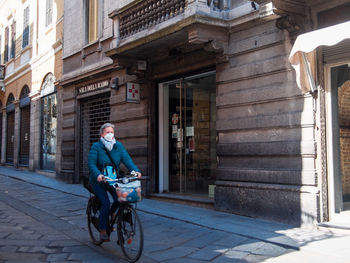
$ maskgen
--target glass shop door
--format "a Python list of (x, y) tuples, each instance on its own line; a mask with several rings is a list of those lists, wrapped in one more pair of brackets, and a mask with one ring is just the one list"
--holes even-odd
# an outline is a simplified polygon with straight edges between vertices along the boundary
[(168, 183), (169, 191), (175, 193), (208, 195), (210, 186), (214, 185), (215, 178), (216, 160), (216, 92), (215, 73), (211, 73), (178, 80), (167, 84), (163, 84), (163, 88), (166, 92), (164, 107), (164, 112), (168, 115), (164, 119), (167, 123), (167, 136), (168, 140), (167, 151), (163, 153), (168, 155), (168, 174), (166, 180)]

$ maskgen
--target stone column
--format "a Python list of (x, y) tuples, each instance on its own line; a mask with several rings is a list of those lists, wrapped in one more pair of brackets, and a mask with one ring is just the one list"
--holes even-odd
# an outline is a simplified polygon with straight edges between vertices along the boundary
[(14, 140), (13, 159), (13, 165), (16, 169), (19, 165), (19, 157), (20, 139), (20, 120), (21, 118), (20, 113), (19, 100), (15, 100), (17, 101), (14, 101), (15, 109), (14, 134)]
[(41, 131), (40, 129), (41, 125), (40, 121), (41, 119), (40, 94), (41, 93), (37, 92), (33, 94), (31, 92), (30, 96), (31, 100), (31, 106), (30, 104), (31, 109), (30, 122), (30, 141), (29, 164), (29, 168), (31, 171), (35, 171), (36, 169), (40, 169), (41, 137)]
[(60, 175), (63, 168), (62, 165), (62, 153), (61, 149), (62, 143), (62, 127), (61, 123), (63, 123), (62, 113), (63, 103), (63, 87), (58, 85), (57, 90), (57, 121), (56, 148), (56, 175)]
[(4, 109), (1, 109), (3, 114), (2, 117), (3, 118), (2, 123), (3, 123), (2, 128), (2, 136), (1, 141), (2, 139), (1, 157), (1, 164), (4, 165), (6, 161), (6, 147), (7, 129), (7, 118), (6, 107), (2, 108)]

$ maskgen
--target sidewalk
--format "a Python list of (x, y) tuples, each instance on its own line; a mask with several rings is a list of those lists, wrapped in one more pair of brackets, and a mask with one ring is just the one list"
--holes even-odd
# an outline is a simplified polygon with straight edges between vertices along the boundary
[[(300, 228), (268, 221), (239, 216), (233, 214), (220, 212), (213, 210), (147, 199), (145, 199), (138, 204), (138, 209), (146, 213), (152, 214), (173, 219), (178, 220), (212, 229), (219, 230), (226, 232), (260, 240), (296, 250), (292, 253), (288, 253), (276, 258), (272, 258), (266, 262), (350, 262), (350, 232), (340, 232), (334, 231), (330, 228), (321, 230), (313, 229)], [(40, 174), (6, 167), (0, 167), (0, 174), (38, 185), (59, 190), (66, 193), (88, 198), (90, 193), (80, 184), (68, 184)]]

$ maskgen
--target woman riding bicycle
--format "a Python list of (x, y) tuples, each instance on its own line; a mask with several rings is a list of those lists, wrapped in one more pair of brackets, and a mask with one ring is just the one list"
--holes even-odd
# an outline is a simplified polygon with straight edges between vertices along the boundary
[[(117, 170), (116, 172), (118, 175), (120, 163), (122, 163), (131, 171), (135, 171), (140, 179), (141, 175), (139, 170), (133, 162), (130, 156), (122, 144), (114, 139), (114, 125), (105, 122), (100, 129), (100, 140), (94, 143), (91, 147), (88, 158), (89, 173), (90, 173), (89, 181), (96, 195), (101, 202), (101, 206), (99, 220), (100, 239), (105, 242), (109, 241), (109, 237), (106, 232), (109, 214), (115, 212), (119, 205), (118, 198), (114, 188), (107, 183), (103, 172), (107, 166), (113, 167)], [(107, 193), (108, 192), (110, 193), (114, 201), (111, 207)]]

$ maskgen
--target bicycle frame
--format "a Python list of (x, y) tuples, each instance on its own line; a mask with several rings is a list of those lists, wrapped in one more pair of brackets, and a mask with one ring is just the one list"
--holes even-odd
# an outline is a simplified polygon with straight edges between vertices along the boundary
[[(121, 201), (114, 217), (110, 212), (108, 219), (107, 228), (106, 230), (109, 237), (116, 229), (118, 238), (117, 244), (120, 245), (124, 255), (129, 262), (136, 262), (141, 256), (143, 248), (143, 231), (140, 219), (136, 212), (137, 202)], [(91, 192), (88, 204), (86, 211), (88, 219), (89, 234), (94, 244), (100, 245), (104, 242), (97, 238), (99, 233), (98, 222), (100, 207), (99, 200), (95, 193)], [(122, 178), (118, 179), (110, 179), (116, 182), (128, 183), (128, 181), (134, 180), (138, 180), (141, 178), (134, 176), (126, 180)], [(115, 184), (111, 186), (116, 190), (116, 186)], [(115, 228), (115, 224), (117, 224), (117, 228)]]

